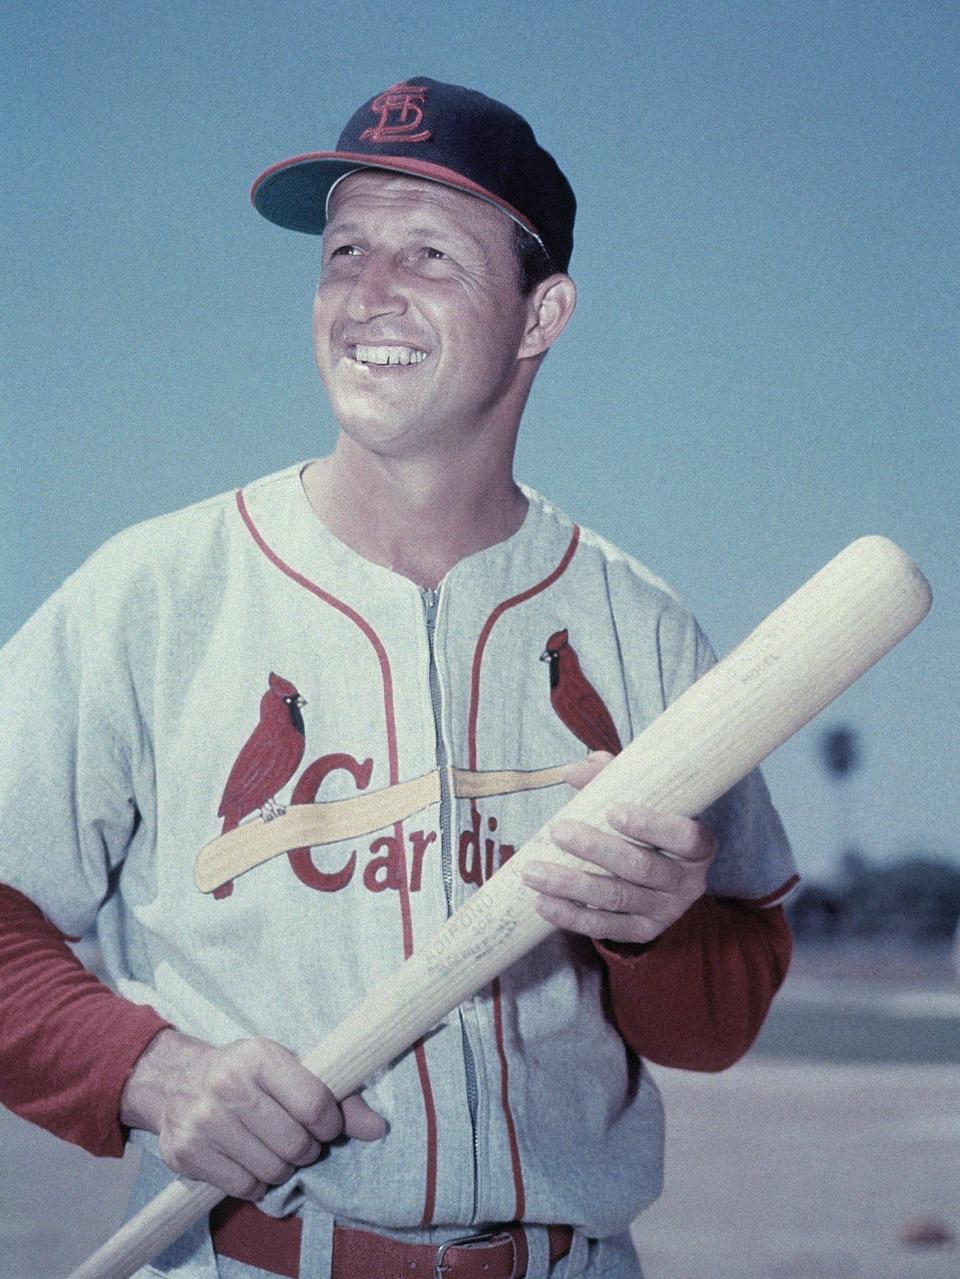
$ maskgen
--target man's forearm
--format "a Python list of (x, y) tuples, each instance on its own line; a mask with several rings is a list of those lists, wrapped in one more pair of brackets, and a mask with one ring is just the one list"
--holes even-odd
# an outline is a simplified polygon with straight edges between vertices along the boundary
[(121, 1156), (127, 1134), (119, 1119), (121, 1094), (131, 1069), (158, 1032), (170, 1025), (151, 1008), (137, 1005), (117, 995), (81, 965), (58, 930), (31, 901), (12, 888), (0, 884), (0, 1102), (22, 1117), (97, 1155)]

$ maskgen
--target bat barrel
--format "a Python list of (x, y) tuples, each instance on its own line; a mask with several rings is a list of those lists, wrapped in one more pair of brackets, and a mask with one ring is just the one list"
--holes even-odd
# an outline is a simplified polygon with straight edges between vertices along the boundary
[(628, 799), (692, 817), (706, 808), (838, 696), (906, 636), (926, 616), (932, 601), (931, 587), (914, 562), (887, 538), (869, 535), (849, 545), (764, 620), (741, 643), (693, 685), (627, 747), (592, 784), (571, 800), (564, 813), (582, 820), (596, 820), (610, 803)]

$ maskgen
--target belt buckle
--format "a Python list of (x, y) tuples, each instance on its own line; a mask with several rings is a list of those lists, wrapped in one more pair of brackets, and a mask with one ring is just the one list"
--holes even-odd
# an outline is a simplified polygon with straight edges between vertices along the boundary
[[(445, 1261), (447, 1251), (454, 1247), (477, 1245), (490, 1242), (508, 1232), (497, 1231), (455, 1238), (440, 1245), (436, 1250), (434, 1269), (434, 1279), (443, 1279), (446, 1272), (452, 1269), (451, 1264)], [(514, 1249), (516, 1254), (516, 1246), (514, 1242)]]

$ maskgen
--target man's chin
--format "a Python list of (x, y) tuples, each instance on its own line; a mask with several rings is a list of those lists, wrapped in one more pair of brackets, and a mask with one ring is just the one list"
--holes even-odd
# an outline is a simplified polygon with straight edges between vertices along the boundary
[(341, 432), (355, 445), (371, 452), (394, 456), (398, 456), (409, 450), (417, 436), (416, 425), (406, 420), (401, 420), (389, 413), (379, 413), (348, 411), (338, 411), (335, 407), (335, 416)]
[(366, 387), (344, 386), (333, 379), (324, 382), (328, 399), (336, 420), (344, 424), (354, 423), (360, 428), (380, 426), (394, 419), (410, 418), (410, 397), (401, 387), (374, 383)]

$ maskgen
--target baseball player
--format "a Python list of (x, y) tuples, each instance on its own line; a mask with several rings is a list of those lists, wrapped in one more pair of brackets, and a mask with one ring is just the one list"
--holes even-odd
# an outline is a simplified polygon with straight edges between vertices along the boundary
[[(313, 322), (316, 362), (340, 429), (333, 453), (116, 536), (66, 582), (4, 650), (0, 850), (0, 1078), (4, 1104), (99, 1155), (119, 1155), (129, 1138), (143, 1147), (137, 1205), (179, 1173), (214, 1183), (230, 1198), (154, 1262), (148, 1273), (210, 1279), (285, 1275), (314, 1279), (631, 1277), (640, 1275), (627, 1227), (661, 1189), (662, 1112), (647, 1061), (715, 1071), (746, 1051), (786, 970), (791, 944), (780, 905), (797, 879), (790, 851), (760, 776), (754, 774), (696, 820), (624, 806), (608, 815), (614, 835), (571, 821), (555, 825), (556, 842), (584, 860), (581, 872), (539, 865), (524, 874), (556, 932), (342, 1106), (297, 1061), (415, 949), (586, 781), (714, 661), (708, 644), (678, 596), (641, 565), (513, 479), (513, 453), (522, 412), (539, 366), (572, 317), (576, 293), (569, 274), (575, 204), (568, 182), (520, 115), (479, 93), (417, 75), (377, 93), (350, 118), (334, 150), (287, 159), (257, 178), (252, 202), (273, 223), (323, 237)], [(80, 968), (65, 939), (95, 933), (103, 959), (103, 981)], [(310, 843), (284, 836), (286, 811), (312, 804)]]

